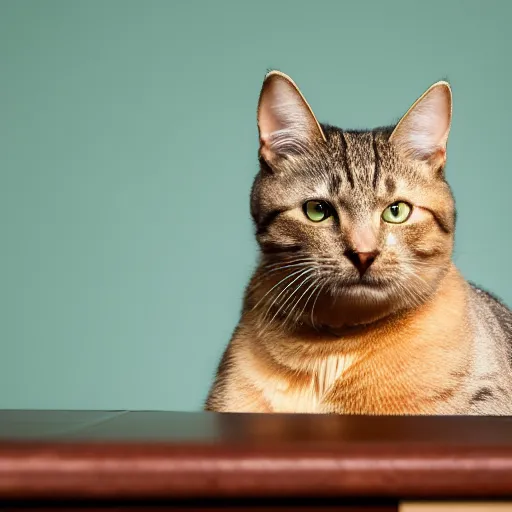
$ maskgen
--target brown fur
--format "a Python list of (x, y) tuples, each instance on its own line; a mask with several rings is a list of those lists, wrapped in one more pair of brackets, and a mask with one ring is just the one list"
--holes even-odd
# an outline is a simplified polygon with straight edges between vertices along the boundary
[[(230, 412), (299, 412), (363, 414), (512, 414), (512, 373), (511, 366), (512, 314), (507, 308), (487, 294), (466, 282), (451, 262), (455, 227), (455, 205), (443, 172), (451, 113), (451, 95), (448, 84), (437, 84), (417, 101), (396, 127), (354, 133), (318, 124), (304, 98), (288, 76), (272, 72), (265, 81), (259, 105), (261, 170), (253, 185), (251, 208), (262, 258), (247, 288), (241, 320), (226, 351), (206, 403), (206, 410)], [(411, 218), (401, 224), (385, 223), (380, 216), (385, 208), (398, 200), (412, 204)], [(320, 223), (308, 221), (301, 207), (308, 200), (327, 200), (334, 215)], [(364, 275), (360, 275), (347, 254), (372, 250), (378, 255)], [(421, 133), (424, 122), (428, 129)]]

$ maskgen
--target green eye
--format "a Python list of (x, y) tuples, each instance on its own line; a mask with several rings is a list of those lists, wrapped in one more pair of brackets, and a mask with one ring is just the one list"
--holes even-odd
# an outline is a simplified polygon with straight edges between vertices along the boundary
[(408, 204), (404, 202), (395, 202), (387, 207), (382, 214), (382, 218), (385, 222), (397, 224), (404, 223), (409, 217), (412, 211), (412, 207)]
[(320, 222), (326, 219), (331, 216), (331, 209), (328, 203), (324, 201), (317, 201), (313, 200), (307, 202), (303, 205), (303, 209), (305, 214), (311, 221), (316, 222)]

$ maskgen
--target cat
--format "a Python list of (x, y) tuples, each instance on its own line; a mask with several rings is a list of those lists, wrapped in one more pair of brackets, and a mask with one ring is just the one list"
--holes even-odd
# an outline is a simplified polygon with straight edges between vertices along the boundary
[(507, 415), (512, 413), (512, 313), (501, 301), (464, 279), (452, 262), (456, 214), (453, 196), (445, 177), (446, 150), (452, 115), (452, 91), (448, 82), (436, 82), (418, 99), (396, 125), (367, 131), (347, 131), (319, 122), (294, 81), (282, 72), (272, 70), (264, 79), (257, 111), (260, 145), (259, 154), (260, 170), (252, 186), (251, 211), (261, 258), (246, 290), (241, 318), (220, 363), (204, 407), (210, 412), (270, 412), (385, 415), (427, 414)]

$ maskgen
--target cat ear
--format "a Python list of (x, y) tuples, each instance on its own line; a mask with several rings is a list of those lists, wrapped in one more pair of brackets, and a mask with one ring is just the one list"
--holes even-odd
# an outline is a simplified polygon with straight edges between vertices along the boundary
[(270, 71), (265, 78), (260, 95), (257, 114), (260, 143), (260, 154), (270, 165), (282, 156), (289, 156), (305, 151), (313, 142), (326, 140), (322, 130), (309, 105), (292, 79), (283, 73), (276, 71)]
[(417, 100), (399, 122), (391, 135), (390, 140), (405, 156), (415, 159), (425, 160), (437, 167), (443, 166), (446, 160), (446, 146), (450, 128), (452, 113), (452, 95), (450, 85), (446, 82), (442, 81), (434, 84)]

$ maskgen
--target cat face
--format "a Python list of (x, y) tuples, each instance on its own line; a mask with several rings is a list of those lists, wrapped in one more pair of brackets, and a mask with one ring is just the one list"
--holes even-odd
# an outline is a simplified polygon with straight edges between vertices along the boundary
[(396, 127), (356, 132), (319, 124), (306, 101), (288, 76), (274, 72), (267, 76), (261, 94), (258, 112), (261, 169), (253, 186), (251, 207), (262, 255), (261, 264), (255, 278), (254, 300), (260, 303), (269, 317), (337, 326), (371, 322), (397, 311), (422, 305), (434, 291), (450, 265), (455, 224), (454, 202), (443, 172), (451, 113), (451, 93), (448, 84), (442, 82), (431, 87), (411, 108)]

